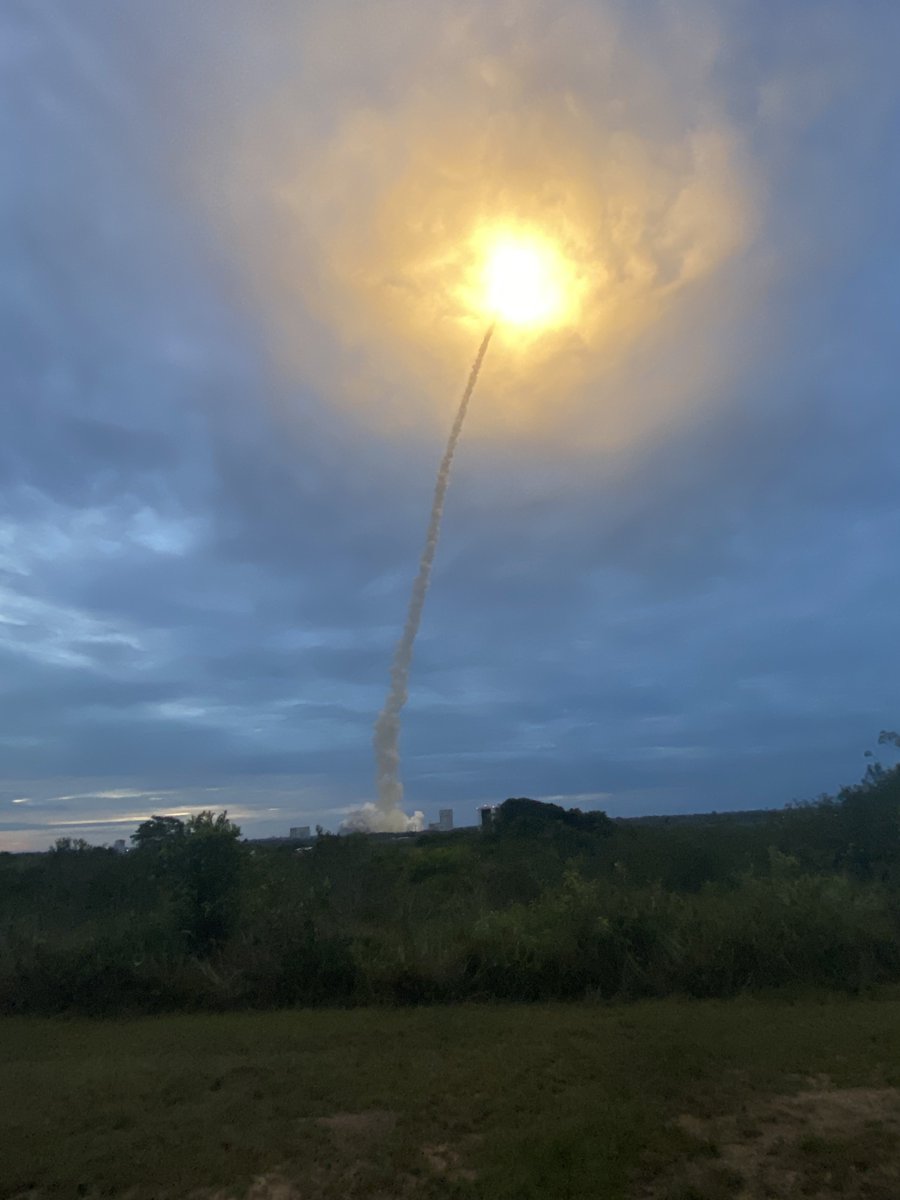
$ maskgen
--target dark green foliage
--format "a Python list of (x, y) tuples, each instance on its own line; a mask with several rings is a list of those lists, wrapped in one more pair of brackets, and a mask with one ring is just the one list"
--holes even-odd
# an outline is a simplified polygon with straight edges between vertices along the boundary
[(876, 764), (870, 766), (862, 783), (842, 790), (836, 799), (825, 797), (814, 803), (795, 807), (782, 815), (779, 845), (815, 869), (846, 871), (861, 880), (874, 879), (900, 881), (900, 767), (889, 771)]
[(276, 920), (256, 931), (251, 941), (239, 948), (235, 956), (242, 992), (235, 998), (255, 1007), (310, 1006), (353, 1002), (358, 992), (358, 973), (350, 940), (325, 933), (309, 917), (282, 923)]
[(206, 954), (222, 945), (234, 931), (238, 920), (243, 854), (239, 843), (240, 829), (227, 819), (226, 811), (215, 817), (209, 810), (189, 817), (172, 863), (178, 904), (185, 931), (194, 949), (201, 954)]
[(142, 823), (131, 837), (132, 842), (135, 849), (164, 851), (178, 844), (183, 840), (186, 830), (184, 822), (179, 818), (171, 816), (155, 816)]
[(52, 853), (65, 854), (86, 852), (93, 849), (86, 840), (81, 838), (61, 837), (54, 842), (50, 849)]
[(502, 835), (515, 836), (534, 836), (538, 834), (551, 834), (561, 828), (565, 828), (593, 834), (608, 834), (612, 832), (613, 823), (604, 812), (583, 812), (576, 808), (566, 810), (560, 805), (523, 798), (509, 798), (499, 806), (494, 824), (496, 831)]
[(207, 810), (191, 816), (186, 823), (175, 817), (157, 816), (142, 824), (132, 838), (135, 848), (135, 856), (146, 875), (167, 890), (174, 904), (181, 930), (194, 952), (206, 954), (222, 945), (234, 931), (239, 914), (241, 879), (244, 855), (239, 843), (240, 828), (228, 819), (226, 811), (216, 815)]
[(85, 1012), (370, 1003), (412, 1004), (494, 999), (527, 1000), (685, 995), (718, 998), (754, 989), (819, 987), (854, 992), (900, 978), (900, 771), (871, 767), (862, 784), (820, 801), (779, 812), (623, 822), (520, 798), (504, 802), (493, 829), (430, 835), (398, 843), (364, 837), (320, 836), (309, 850), (244, 844), (227, 814), (206, 812), (186, 820), (156, 816), (138, 829), (131, 855), (65, 846), (51, 854), (0, 857), (0, 1012)]

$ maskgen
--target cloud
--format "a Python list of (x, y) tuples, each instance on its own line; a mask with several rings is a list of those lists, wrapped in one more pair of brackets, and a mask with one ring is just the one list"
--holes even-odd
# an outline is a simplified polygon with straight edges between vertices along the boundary
[(367, 9), (363, 38), (355, 4), (277, 8), (243, 30), (242, 52), (257, 57), (257, 72), (238, 75), (229, 103), (242, 112), (237, 137), (228, 147), (199, 128), (198, 193), (266, 323), (287, 376), (311, 384), (334, 404), (348, 404), (356, 421), (407, 436), (447, 424), (448, 382), (461, 374), (488, 319), (471, 304), (484, 230), (533, 227), (557, 243), (575, 272), (573, 321), (534, 340), (502, 328), (489, 356), (467, 436), (559, 445), (559, 452), (627, 446), (707, 401), (734, 364), (734, 333), (747, 297), (762, 284), (746, 259), (759, 219), (763, 189), (740, 129), (731, 119), (715, 71), (721, 34), (709, 6), (655, 6), (650, 20), (613, 5), (521, 3), (493, 7), (443, 2), (427, 9), (394, 0)]

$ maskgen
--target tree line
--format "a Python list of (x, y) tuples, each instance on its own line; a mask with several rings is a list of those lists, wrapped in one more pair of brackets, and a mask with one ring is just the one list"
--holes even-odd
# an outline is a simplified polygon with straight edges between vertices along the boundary
[(62, 838), (49, 855), (0, 855), (0, 1011), (109, 1013), (302, 1005), (642, 997), (663, 995), (720, 996), (773, 987), (859, 989), (900, 979), (900, 769), (871, 764), (862, 782), (833, 796), (763, 814), (714, 814), (687, 819), (629, 822), (518, 797), (501, 804), (490, 829), (427, 834), (402, 842), (320, 834), (308, 851), (245, 842), (227, 813), (202, 812), (188, 819), (159, 815), (139, 826), (127, 856)]

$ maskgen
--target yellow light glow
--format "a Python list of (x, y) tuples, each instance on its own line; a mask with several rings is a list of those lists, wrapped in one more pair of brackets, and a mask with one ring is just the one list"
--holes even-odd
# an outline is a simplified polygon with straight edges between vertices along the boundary
[(519, 326), (546, 326), (560, 323), (571, 304), (571, 289), (567, 287), (569, 269), (554, 244), (534, 234), (494, 233), (482, 236), (481, 305), (491, 317)]

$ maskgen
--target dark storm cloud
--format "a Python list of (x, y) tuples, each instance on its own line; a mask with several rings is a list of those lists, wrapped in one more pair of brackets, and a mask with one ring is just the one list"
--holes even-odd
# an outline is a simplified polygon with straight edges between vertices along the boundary
[[(414, 567), (440, 446), (371, 434), (321, 393), (271, 368), (269, 330), (179, 174), (187, 129), (201, 126), (227, 146), (247, 104), (290, 80), (290, 55), (278, 40), (290, 9), (273, 2), (250, 19), (244, 6), (8, 3), (0, 16), (0, 364), (4, 385), (0, 400), (0, 827), (5, 845), (44, 845), (61, 831), (109, 841), (151, 812), (226, 805), (251, 832), (336, 819), (371, 792), (370, 734)], [(622, 813), (777, 804), (854, 779), (879, 728), (898, 724), (891, 657), (900, 629), (896, 597), (900, 583), (896, 312), (900, 263), (900, 92), (888, 56), (900, 32), (895, 6), (873, 3), (863, 24), (850, 2), (782, 7), (736, 6), (726, 23), (696, 7), (698, 37), (708, 26), (723, 105), (747, 142), (766, 197), (766, 219), (747, 263), (759, 300), (744, 307), (718, 400), (625, 454), (572, 460), (471, 439), (461, 450), (413, 673), (413, 694), (403, 742), (408, 793), (415, 805), (455, 804), (463, 820), (477, 803), (516, 793), (563, 797)], [(346, 88), (378, 107), (382, 70), (350, 76), (325, 64), (312, 118), (326, 127)], [(679, 361), (703, 343), (705, 328), (688, 322)], [(446, 381), (448, 419), (467, 364)], [(225, 60), (242, 68), (219, 86), (217, 70)]]

